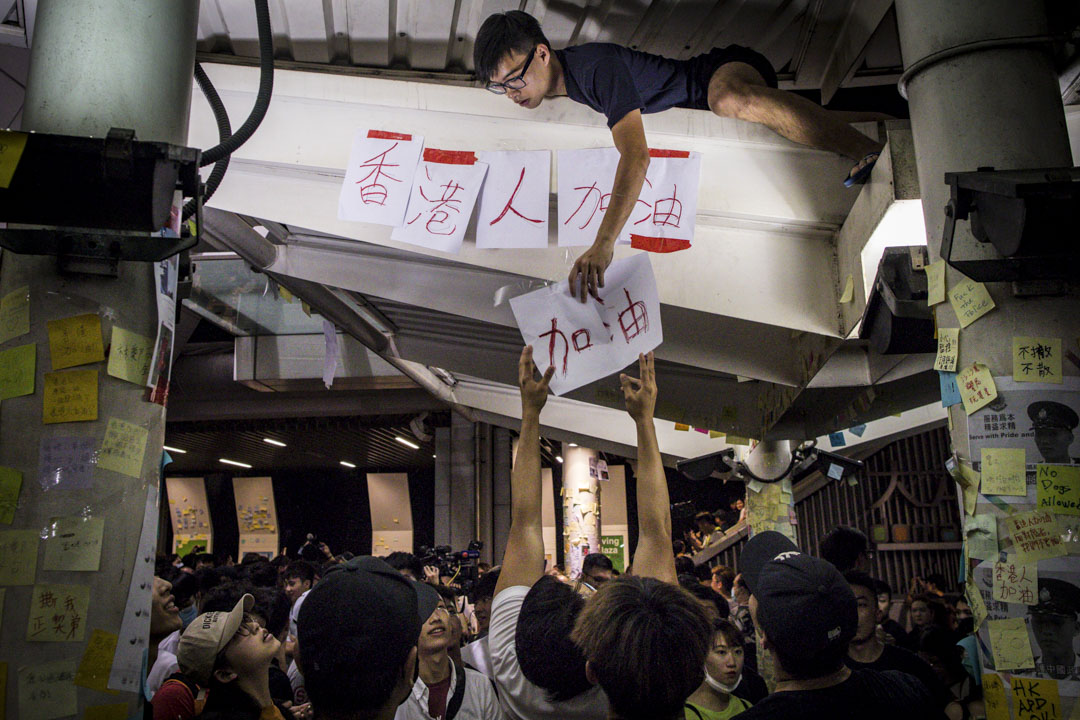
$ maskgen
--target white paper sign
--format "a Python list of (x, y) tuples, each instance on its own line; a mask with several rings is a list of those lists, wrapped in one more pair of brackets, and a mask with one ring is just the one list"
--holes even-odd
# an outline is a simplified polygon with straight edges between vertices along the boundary
[[(559, 150), (558, 155), (558, 246), (588, 246), (593, 244), (609, 203), (620, 156), (616, 147), (578, 150)], [(617, 243), (630, 243), (629, 230), (625, 226), (618, 238)]]
[(638, 203), (627, 224), (634, 247), (656, 252), (669, 252), (689, 247), (694, 236), (701, 162), (701, 154), (675, 151), (651, 150), (650, 164)]
[(415, 175), (404, 225), (394, 228), (391, 239), (451, 253), (459, 252), (480, 189), (489, 165), (476, 161), (472, 152), (456, 152), (427, 149)]
[(476, 153), (477, 159), (489, 166), (480, 197), (476, 235), (476, 248), (546, 248), (548, 243), (548, 230), (551, 153), (545, 151), (489, 151)]
[(356, 132), (339, 200), (338, 219), (397, 226), (403, 222), (415, 174), (423, 146), (423, 137), (361, 129)]
[(567, 281), (511, 299), (511, 307), (526, 343), (534, 347), (534, 360), (541, 373), (551, 364), (557, 368), (549, 386), (557, 396), (621, 370), (637, 360), (638, 354), (650, 352), (662, 342), (660, 307), (655, 280), (648, 255), (642, 253), (612, 263), (605, 274), (605, 287), (599, 291), (602, 303), (590, 297), (585, 304), (570, 296)]

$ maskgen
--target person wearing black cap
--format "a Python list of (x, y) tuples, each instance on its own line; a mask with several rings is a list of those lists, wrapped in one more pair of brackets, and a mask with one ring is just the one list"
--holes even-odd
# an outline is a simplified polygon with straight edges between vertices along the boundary
[(1038, 604), (1029, 607), (1033, 633), (1041, 654), (1035, 658), (1037, 671), (1058, 679), (1080, 680), (1080, 660), (1075, 650), (1075, 643), (1080, 630), (1078, 619), (1080, 612), (1080, 588), (1068, 582), (1054, 578), (1040, 576), (1038, 580)]
[(301, 609), (298, 625), (298, 648), (305, 685), (316, 719), (341, 720), (391, 720), (413, 686), (417, 661), (417, 644), (422, 625), (430, 618), (438, 603), (438, 593), (423, 591), (423, 586), (406, 578), (380, 559), (364, 555), (332, 568), (310, 592)]
[(776, 691), (740, 716), (744, 720), (763, 718), (798, 718), (802, 720), (867, 717), (876, 720), (945, 717), (924, 686), (912, 676), (895, 671), (851, 670), (844, 663), (850, 642), (858, 630), (858, 612), (856, 598), (840, 573), (830, 563), (804, 554), (785, 536), (772, 530), (755, 534), (745, 546), (740, 559), (743, 578), (751, 593), (750, 609), (764, 648), (775, 659)]
[(1034, 433), (1035, 443), (1045, 463), (1080, 463), (1080, 458), (1071, 457), (1069, 449), (1074, 440), (1074, 430), (1080, 423), (1080, 418), (1074, 410), (1066, 405), (1052, 401), (1038, 401), (1030, 404), (1027, 409)]

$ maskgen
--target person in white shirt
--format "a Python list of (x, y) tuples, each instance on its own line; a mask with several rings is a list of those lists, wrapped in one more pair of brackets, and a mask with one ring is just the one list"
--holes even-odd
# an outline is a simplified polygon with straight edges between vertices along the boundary
[[(315, 565), (301, 559), (288, 564), (284, 574), (284, 592), (292, 603), (289, 616), (289, 637), (286, 643), (286, 653), (293, 656), (298, 630), (297, 623), (301, 608), (316, 580)], [(294, 657), (287, 668), (287, 674), (294, 691), (294, 703), (301, 704), (307, 702), (303, 676)]]
[[(422, 627), (417, 644), (419, 672), (408, 697), (397, 709), (394, 720), (502, 720), (502, 715), (490, 680), (481, 673), (454, 662), (449, 655), (450, 645), (456, 636), (451, 627), (455, 619), (448, 609), (445, 598), (439, 597), (435, 610)], [(417, 591), (427, 593), (430, 586), (424, 584)]]

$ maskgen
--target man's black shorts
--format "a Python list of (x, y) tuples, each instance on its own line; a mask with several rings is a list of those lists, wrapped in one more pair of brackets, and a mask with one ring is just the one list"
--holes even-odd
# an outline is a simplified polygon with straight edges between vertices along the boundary
[(778, 81), (776, 71), (765, 56), (749, 48), (737, 45), (732, 45), (722, 48), (715, 48), (708, 53), (696, 56), (687, 61), (686, 69), (687, 79), (688, 102), (680, 107), (708, 110), (708, 87), (711, 77), (720, 66), (733, 62), (742, 62), (750, 65), (759, 72), (769, 87), (778, 88)]

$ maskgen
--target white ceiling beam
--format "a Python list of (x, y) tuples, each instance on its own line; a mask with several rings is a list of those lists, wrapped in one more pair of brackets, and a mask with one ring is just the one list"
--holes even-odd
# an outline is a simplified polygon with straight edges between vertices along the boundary
[(835, 93), (847, 79), (853, 75), (858, 64), (861, 60), (867, 44), (893, 4), (893, 0), (861, 0), (852, 6), (844, 21), (832, 51), (829, 55), (822, 75), (820, 87), (822, 104), (828, 104)]
[(793, 68), (795, 75), (792, 87), (796, 89), (815, 89), (820, 88), (826, 69), (834, 51), (845, 20), (856, 0), (816, 0), (812, 11), (805, 17), (804, 47)]

